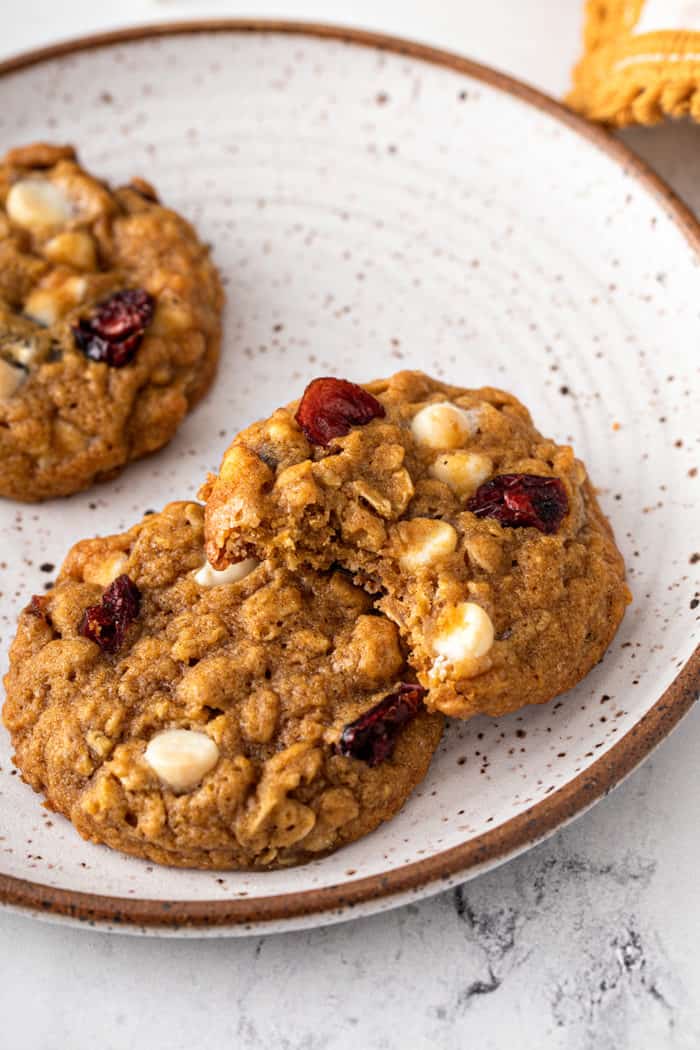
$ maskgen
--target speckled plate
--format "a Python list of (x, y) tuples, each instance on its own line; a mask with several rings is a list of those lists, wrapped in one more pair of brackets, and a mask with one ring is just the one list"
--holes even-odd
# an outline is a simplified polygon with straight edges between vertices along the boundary
[(384, 909), (464, 880), (536, 843), (606, 793), (666, 735), (697, 695), (700, 555), (698, 449), (699, 228), (663, 185), (621, 146), (531, 90), (452, 55), (365, 34), (277, 24), (213, 23), (132, 31), (53, 48), (0, 66), (0, 148), (38, 138), (76, 142), (88, 167), (116, 181), (141, 173), (212, 242), (229, 290), (224, 353), (218, 384), (166, 451), (129, 469), (118, 481), (70, 499), (30, 508), (5, 502), (0, 507), (2, 664), (19, 608), (50, 581), (41, 565), (58, 564), (73, 540), (125, 528), (151, 507), (192, 495), (234, 431), (292, 396), (314, 374), (331, 372), (363, 380), (406, 367), (421, 367), (458, 384), (501, 384), (526, 401), (544, 432), (574, 444), (589, 466), (624, 551), (635, 601), (608, 656), (580, 686), (557, 702), (497, 721), (484, 718), (450, 726), (427, 779), (396, 820), (364, 840), (306, 867), (269, 874), (214, 874), (158, 868), (83, 842), (67, 822), (47, 813), (12, 768), (6, 734), (0, 738), (0, 895), (7, 905), (42, 915), (135, 932), (255, 933), (327, 923)]

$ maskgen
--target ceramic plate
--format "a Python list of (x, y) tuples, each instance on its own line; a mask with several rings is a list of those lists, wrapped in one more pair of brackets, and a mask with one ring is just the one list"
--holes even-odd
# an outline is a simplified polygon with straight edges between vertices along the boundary
[(137, 31), (80, 42), (5, 64), (0, 85), (0, 147), (42, 138), (77, 143), (87, 167), (117, 182), (140, 173), (212, 243), (228, 289), (223, 360), (217, 385), (166, 450), (86, 494), (32, 508), (5, 502), (0, 508), (2, 662), (19, 608), (51, 580), (41, 565), (57, 565), (75, 539), (124, 529), (150, 508), (193, 494), (234, 431), (300, 392), (309, 377), (330, 372), (362, 381), (413, 366), (462, 385), (502, 384), (530, 406), (541, 429), (561, 442), (572, 442), (591, 470), (627, 561), (634, 603), (608, 656), (578, 688), (554, 703), (496, 721), (486, 718), (451, 724), (426, 780), (397, 819), (367, 838), (307, 867), (265, 874), (215, 874), (159, 868), (84, 842), (66, 821), (48, 814), (12, 768), (6, 734), (0, 741), (0, 892), (6, 904), (42, 914), (132, 931), (240, 933), (316, 925), (372, 912), (446, 888), (532, 845), (603, 795), (671, 729), (698, 691), (699, 459), (697, 415), (700, 279), (697, 226), (666, 189), (623, 148), (527, 88), (455, 57), (387, 39), (314, 27), (222, 23)]

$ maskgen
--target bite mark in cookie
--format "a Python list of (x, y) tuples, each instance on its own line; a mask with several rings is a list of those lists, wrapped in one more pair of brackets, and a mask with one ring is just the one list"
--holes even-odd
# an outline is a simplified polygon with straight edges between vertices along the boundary
[(417, 372), (404, 372), (361, 388), (382, 408), (367, 418), (359, 416), (327, 444), (312, 440), (314, 398), (303, 397), (239, 433), (224, 456), (219, 473), (205, 484), (208, 556), (217, 569), (243, 557), (281, 557), (291, 569), (308, 564), (320, 570), (336, 563), (355, 574), (356, 581), (378, 597), (378, 607), (397, 624), (421, 683), (428, 691), (427, 706), (464, 718), (483, 711), (496, 716), (530, 703), (543, 703), (577, 683), (603, 655), (617, 629), (629, 598), (622, 559), (583, 466), (570, 449), (539, 434), (526, 408), (511, 394), (489, 387), (473, 390), (448, 385)]

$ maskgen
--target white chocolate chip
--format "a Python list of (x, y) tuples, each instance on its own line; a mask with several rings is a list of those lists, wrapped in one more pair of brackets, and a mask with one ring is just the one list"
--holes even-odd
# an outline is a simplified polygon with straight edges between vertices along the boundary
[(395, 542), (399, 552), (399, 563), (405, 569), (414, 571), (431, 565), (447, 557), (454, 552), (457, 546), (458, 538), (456, 530), (447, 522), (424, 518), (418, 518), (402, 522), (395, 528)]
[(435, 449), (449, 449), (461, 447), (476, 431), (478, 414), (478, 410), (465, 410), (450, 402), (441, 402), (427, 405), (414, 416), (410, 426), (415, 441), (420, 445)]
[(37, 232), (41, 232), (61, 227), (72, 218), (73, 210), (71, 203), (63, 191), (48, 179), (30, 177), (19, 181), (11, 187), (6, 200), (6, 211), (11, 221), (21, 227)]
[(26, 372), (21, 368), (17, 367), (1, 358), (0, 359), (0, 400), (10, 399), (13, 396), (26, 378)]
[(429, 469), (430, 476), (446, 484), (458, 495), (462, 497), (472, 494), (493, 472), (493, 464), (490, 458), (482, 453), (460, 450), (439, 455)]
[(85, 582), (93, 583), (105, 588), (124, 572), (127, 562), (127, 555), (121, 551), (113, 551), (100, 560), (86, 564), (83, 574)]
[(185, 792), (196, 786), (209, 771), (217, 764), (219, 757), (219, 750), (215, 742), (205, 733), (186, 729), (172, 729), (161, 732), (152, 739), (146, 747), (144, 758), (161, 780), (175, 792)]
[(442, 630), (433, 641), (433, 648), (438, 657), (432, 670), (443, 679), (448, 671), (467, 677), (474, 672), (477, 661), (488, 653), (494, 642), (494, 629), (491, 619), (481, 606), (473, 602), (464, 602), (453, 608), (443, 620)]
[(209, 588), (221, 585), (235, 583), (242, 579), (255, 569), (259, 563), (255, 558), (249, 558), (229, 566), (223, 570), (215, 570), (208, 561), (194, 574), (195, 581), (204, 588)]

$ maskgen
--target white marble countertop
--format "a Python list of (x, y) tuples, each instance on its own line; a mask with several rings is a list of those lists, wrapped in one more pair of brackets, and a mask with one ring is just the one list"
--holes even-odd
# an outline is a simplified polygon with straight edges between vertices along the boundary
[[(26, 1050), (224, 1047), (364, 1050), (478, 1047), (482, 1050), (628, 1050), (696, 1049), (700, 1044), (700, 907), (698, 900), (700, 781), (698, 770), (700, 711), (697, 707), (637, 773), (592, 811), (533, 851), (457, 890), (375, 917), (315, 931), (244, 940), (164, 941), (88, 933), (0, 913), (0, 1045)], [(463, 52), (560, 96), (578, 50), (583, 0), (406, 0), (276, 1), (121, 0), (119, 5), (96, 4), (93, 0), (22, 0), (0, 38), (0, 57), (59, 39), (129, 23), (226, 14), (283, 16), (355, 24), (402, 34)], [(700, 212), (700, 127), (683, 125), (625, 133), (625, 138)]]

